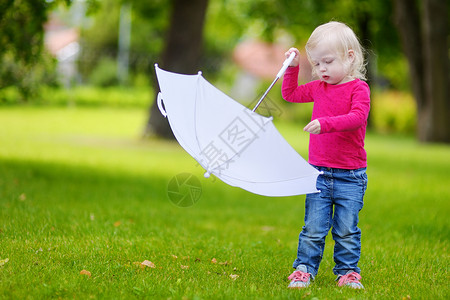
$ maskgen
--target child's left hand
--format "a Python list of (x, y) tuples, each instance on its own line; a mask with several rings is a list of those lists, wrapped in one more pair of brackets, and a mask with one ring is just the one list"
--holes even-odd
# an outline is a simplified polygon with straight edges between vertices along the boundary
[(306, 125), (303, 130), (312, 134), (320, 134), (321, 132), (321, 127), (320, 122), (316, 119)]

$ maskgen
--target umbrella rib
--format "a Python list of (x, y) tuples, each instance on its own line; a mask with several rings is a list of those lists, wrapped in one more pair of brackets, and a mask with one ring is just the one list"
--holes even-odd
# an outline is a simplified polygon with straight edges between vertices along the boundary
[[(195, 133), (195, 137), (197, 144), (198, 148), (201, 152), (202, 147), (198, 138), (197, 127), (197, 105), (198, 93), (200, 88), (200, 84), (199, 84), (201, 76), (201, 72), (198, 72), (197, 76), (196, 89), (194, 103), (194, 117), (195, 123), (194, 127)], [(202, 163), (199, 161), (198, 161), (201, 166), (204, 167)]]

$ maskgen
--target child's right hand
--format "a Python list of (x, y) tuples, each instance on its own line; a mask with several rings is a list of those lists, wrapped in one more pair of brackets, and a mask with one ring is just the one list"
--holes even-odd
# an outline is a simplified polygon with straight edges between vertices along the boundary
[(293, 60), (289, 66), (291, 67), (295, 67), (299, 65), (300, 61), (300, 53), (298, 49), (296, 48), (290, 48), (285, 54), (286, 58), (290, 58), (289, 57), (292, 52), (295, 52), (296, 54)]

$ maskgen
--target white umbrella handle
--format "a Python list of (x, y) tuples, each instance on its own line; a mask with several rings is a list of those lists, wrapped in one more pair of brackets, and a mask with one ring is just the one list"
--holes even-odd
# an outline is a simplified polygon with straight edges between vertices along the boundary
[(255, 106), (252, 111), (255, 112), (263, 100), (267, 95), (269, 91), (270, 91), (277, 81), (284, 73), (291, 63), (295, 57), (295, 52), (292, 52), (288, 58), (283, 62), (283, 66), (282, 67), (278, 73), (276, 77), (272, 83), (259, 100)]
[(161, 113), (164, 117), (167, 117), (167, 114), (163, 106), (162, 101), (162, 95), (160, 91), (157, 96), (157, 104), (159, 109)]
[(289, 57), (284, 62), (282, 67), (278, 73), (277, 76), (278, 78), (282, 78), (281, 77), (289, 66), (295, 57), (296, 53), (294, 52), (292, 52)]

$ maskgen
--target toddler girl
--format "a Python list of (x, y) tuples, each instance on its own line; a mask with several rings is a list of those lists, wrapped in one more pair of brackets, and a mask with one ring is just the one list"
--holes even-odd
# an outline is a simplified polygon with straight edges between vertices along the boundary
[(366, 163), (366, 152), (364, 148), (364, 141), (370, 105), (370, 93), (368, 85), (364, 81), (365, 68), (362, 48), (354, 32), (345, 24), (338, 22), (330, 22), (315, 28), (306, 45), (306, 52), (313, 69), (313, 74), (319, 79), (303, 85), (298, 86), (299, 60), (299, 51), (293, 47), (286, 52), (286, 58), (294, 51), (296, 56), (284, 76), (282, 87), (282, 97), (289, 102), (314, 102), (311, 122), (305, 126), (304, 131), (310, 132), (309, 155), (309, 163), (322, 172), (317, 181), (317, 188), (321, 192), (306, 195), (304, 225), (299, 236), (297, 258), (293, 264), (295, 270), (289, 277), (289, 288), (306, 288), (317, 274), (323, 254), (326, 237), (331, 227), (332, 236), (335, 242), (334, 253), (335, 266), (333, 272), (337, 276), (338, 285), (359, 289), (363, 289), (358, 263), (361, 251), (361, 231), (358, 227), (358, 215), (363, 206), (363, 199), (367, 186)]

